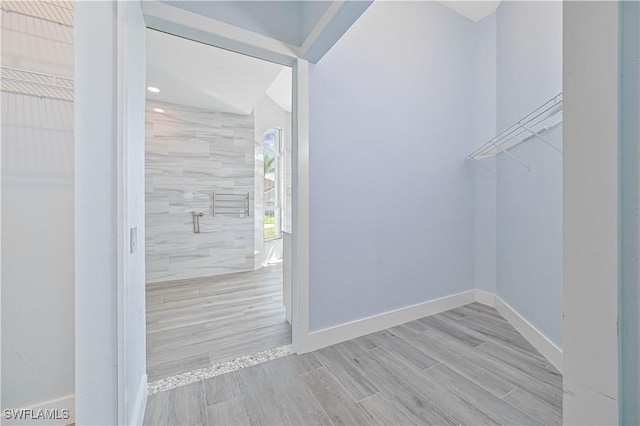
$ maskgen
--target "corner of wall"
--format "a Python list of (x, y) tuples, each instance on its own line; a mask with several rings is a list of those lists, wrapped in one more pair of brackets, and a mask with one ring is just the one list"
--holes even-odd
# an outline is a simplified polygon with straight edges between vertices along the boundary
[(133, 403), (133, 407), (131, 419), (129, 419), (128, 424), (133, 425), (142, 425), (144, 421), (148, 395), (148, 385), (147, 374), (144, 374), (141, 378), (140, 384), (138, 390), (136, 397)]
[(298, 349), (298, 353), (306, 353), (365, 335), (376, 332), (427, 316), (433, 315), (463, 306), (476, 301), (476, 290), (469, 290), (463, 292), (386, 312), (365, 318), (316, 331), (308, 334)]
[(493, 307), (533, 346), (559, 371), (562, 372), (562, 350), (550, 340), (538, 329), (507, 303), (495, 294), (480, 290), (476, 290), (476, 302)]
[(484, 305), (492, 307), (495, 307), (496, 299), (496, 295), (493, 293), (477, 289), (476, 290), (476, 302), (477, 302)]

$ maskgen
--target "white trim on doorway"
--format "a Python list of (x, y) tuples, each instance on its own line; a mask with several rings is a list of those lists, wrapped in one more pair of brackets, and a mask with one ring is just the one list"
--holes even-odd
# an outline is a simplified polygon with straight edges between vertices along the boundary
[(308, 62), (299, 57), (299, 48), (252, 32), (163, 3), (151, 1), (143, 3), (143, 12), (147, 28), (156, 30), (194, 41), (264, 60), (292, 67), (293, 92), (292, 117), (292, 177), (293, 207), (292, 242), (294, 257), (292, 264), (292, 347), (294, 352), (298, 352), (299, 347), (304, 345), (308, 338), (308, 280), (309, 248), (308, 173), (309, 134), (308, 115)]
[(139, 387), (138, 388), (138, 392), (135, 398), (132, 419), (135, 423), (133, 424), (139, 425), (143, 424), (146, 408), (148, 395), (148, 391), (147, 374), (144, 374), (141, 378)]
[(210, 18), (158, 1), (144, 1), (143, 6), (143, 12), (148, 29), (149, 28), (184, 38), (279, 64), (292, 66), (300, 56), (300, 49), (295, 46)]
[(305, 348), (309, 339), (309, 88), (309, 76), (308, 61), (298, 58), (294, 63), (292, 77), (293, 85), (292, 132), (292, 253), (291, 271), (292, 281), (291, 285), (292, 303), (291, 310), (292, 314), (292, 347), (294, 352), (299, 353)]

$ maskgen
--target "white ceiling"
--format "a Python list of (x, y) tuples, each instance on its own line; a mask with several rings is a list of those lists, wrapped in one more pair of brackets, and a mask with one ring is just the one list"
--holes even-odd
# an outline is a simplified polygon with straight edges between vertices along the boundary
[(500, 0), (494, 1), (479, 0), (477, 1), (457, 1), (441, 1), (445, 6), (468, 18), (474, 22), (479, 22), (479, 21), (495, 12), (500, 3)]
[(267, 94), (285, 110), (291, 111), (291, 70), (287, 67), (202, 44), (153, 30), (147, 30), (147, 86), (153, 86), (160, 89), (159, 93), (146, 92), (149, 99), (212, 110), (246, 115), (250, 114), (258, 102)]
[[(149, 99), (206, 109), (245, 115), (250, 114), (261, 99), (266, 94), (285, 110), (291, 112), (291, 68), (220, 49), (153, 30), (147, 30), (147, 85), (160, 88), (160, 93), (146, 93)], [(440, 1), (447, 7), (475, 22), (477, 22), (496, 11), (501, 1), (449, 1)]]
[(271, 86), (267, 89), (266, 94), (283, 109), (288, 112), (291, 112), (292, 100), (292, 95), (291, 91), (292, 87), (292, 69), (289, 67), (283, 67), (283, 69), (273, 82)]

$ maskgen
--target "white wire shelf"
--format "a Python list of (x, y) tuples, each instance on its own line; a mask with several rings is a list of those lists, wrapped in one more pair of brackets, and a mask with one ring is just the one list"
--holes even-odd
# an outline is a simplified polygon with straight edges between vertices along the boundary
[(11, 0), (2, 0), (0, 3), (0, 9), (5, 12), (14, 13), (69, 27), (73, 27), (73, 2), (61, 0), (52, 0), (54, 1), (40, 0), (36, 1), (32, 0), (23, 0), (19, 1)]
[(531, 112), (486, 143), (481, 146), (471, 153), (466, 158), (474, 160), (503, 153), (528, 169), (528, 165), (507, 151), (520, 143), (535, 138), (541, 141), (557, 152), (561, 154), (561, 150), (549, 142), (542, 134), (562, 123), (563, 98), (563, 94), (560, 93)]
[(42, 98), (72, 102), (74, 99), (74, 84), (73, 79), (14, 68), (8, 67), (0, 67), (0, 90), (4, 92), (32, 96)]

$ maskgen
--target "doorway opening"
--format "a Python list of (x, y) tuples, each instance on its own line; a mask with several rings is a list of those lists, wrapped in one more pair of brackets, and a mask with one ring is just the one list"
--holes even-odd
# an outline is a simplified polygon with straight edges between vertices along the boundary
[(153, 30), (147, 29), (147, 76), (145, 156), (145, 215), (147, 371), (149, 383), (208, 368), (256, 353), (283, 352), (291, 343), (291, 307), (290, 274), (284, 273), (290, 266), (290, 253), (287, 249), (292, 226), (291, 119), (292, 82), (291, 68)]

